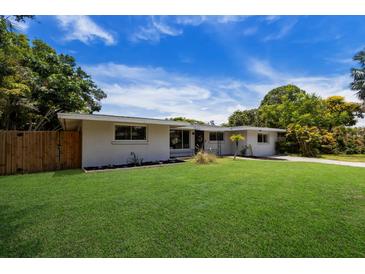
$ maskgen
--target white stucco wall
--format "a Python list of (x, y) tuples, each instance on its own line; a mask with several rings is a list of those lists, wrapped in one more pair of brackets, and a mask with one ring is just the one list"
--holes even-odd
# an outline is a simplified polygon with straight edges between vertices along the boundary
[(84, 167), (120, 164), (126, 164), (128, 160), (131, 156), (131, 152), (133, 152), (144, 161), (168, 160), (170, 156), (169, 141), (169, 125), (147, 125), (147, 141), (118, 141), (114, 142), (114, 129), (115, 123), (111, 122), (87, 121), (82, 121), (82, 166)]
[[(232, 154), (232, 143), (229, 138), (231, 134), (230, 132), (224, 132), (223, 139), (225, 140), (221, 141), (220, 140), (221, 151), (221, 155), (228, 155)], [(217, 153), (218, 147), (218, 141), (210, 141), (209, 138), (209, 133), (210, 132), (206, 131), (204, 133), (204, 147), (206, 151), (214, 153)]]
[(277, 132), (259, 132), (261, 133), (268, 134), (269, 142), (267, 143), (258, 143), (257, 140), (258, 131), (247, 131), (246, 141), (247, 145), (251, 144), (254, 157), (255, 156), (268, 156), (275, 155), (276, 151), (275, 152), (275, 147), (277, 139)]
[[(239, 141), (238, 150), (239, 154), (243, 148), (247, 145), (251, 144), (252, 150), (254, 156), (268, 156), (275, 155), (276, 151), (275, 152), (275, 147), (277, 139), (277, 132), (267, 132), (252, 130), (247, 131), (225, 132), (224, 135), (224, 140), (221, 144), (221, 151), (222, 155), (231, 155), (235, 153), (236, 145), (230, 140), (230, 136), (234, 134), (239, 134), (243, 135), (245, 139), (243, 141)], [(210, 151), (216, 153), (218, 147), (217, 142), (213, 141), (209, 141), (209, 132), (205, 132), (205, 150)], [(269, 143), (257, 143), (257, 137), (258, 133), (268, 134)], [(247, 153), (246, 151), (246, 155), (250, 155)]]

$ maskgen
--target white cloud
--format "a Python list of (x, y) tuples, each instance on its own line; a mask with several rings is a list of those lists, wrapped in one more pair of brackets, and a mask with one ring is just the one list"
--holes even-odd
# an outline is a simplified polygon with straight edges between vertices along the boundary
[(250, 27), (248, 28), (247, 28), (242, 31), (242, 35), (245, 36), (250, 36), (255, 34), (256, 32), (257, 34), (258, 28), (259, 27)]
[(265, 21), (269, 23), (269, 24), (274, 22), (280, 19), (281, 16), (273, 15), (268, 15), (270, 16), (265, 16), (264, 19)]
[(94, 22), (90, 17), (86, 16), (56, 16), (60, 26), (66, 33), (65, 39), (70, 41), (73, 40), (79, 40), (84, 43), (87, 44), (96, 39), (100, 39), (107, 45), (112, 45), (116, 43), (116, 40), (113, 35), (105, 30)]
[(14, 29), (18, 31), (25, 32), (29, 29), (29, 25), (31, 20), (27, 20), (23, 22), (21, 21), (16, 21), (14, 16), (10, 16), (8, 19), (14, 28)]
[(263, 61), (253, 58), (250, 58), (248, 62), (248, 66), (253, 73), (259, 76), (265, 77), (270, 79), (273, 80), (277, 79), (284, 78), (281, 74), (281, 73), (272, 68), (269, 64)]
[(91, 74), (101, 88), (108, 94), (108, 98), (103, 101), (103, 113), (126, 114), (159, 118), (182, 116), (202, 120), (206, 122), (213, 120), (217, 123), (226, 122), (229, 115), (237, 109), (243, 109), (256, 108), (266, 93), (272, 89), (282, 85), (291, 84), (296, 85), (310, 93), (315, 93), (323, 97), (335, 95), (342, 95), (348, 100), (357, 101), (353, 91), (349, 90), (350, 77), (346, 75), (318, 76), (309, 75), (299, 76), (272, 68), (268, 63), (253, 58), (248, 64), (254, 77), (247, 81), (238, 78), (220, 77), (203, 78), (179, 73), (170, 72), (160, 67), (138, 67), (112, 63), (105, 63), (87, 66), (83, 66), (87, 72)]
[(160, 41), (162, 36), (177, 36), (183, 33), (182, 29), (173, 26), (167, 23), (168, 18), (163, 16), (154, 16), (150, 17), (147, 25), (139, 27), (136, 32), (132, 33), (130, 40), (137, 42), (141, 40), (156, 42)]
[[(290, 73), (278, 71), (271, 67), (268, 63), (254, 59), (252, 59), (250, 65), (251, 71), (256, 75), (260, 77), (266, 78), (265, 80), (255, 83), (246, 84), (248, 88), (264, 96), (268, 91), (282, 85), (293, 84), (310, 93), (314, 93), (324, 98), (335, 95), (343, 96), (347, 101), (361, 102), (356, 96), (355, 92), (350, 89), (350, 84), (352, 80), (349, 74), (341, 74), (325, 76), (314, 76), (310, 75), (304, 76), (298, 76)], [(365, 120), (360, 118), (357, 125), (365, 125)]]
[[(242, 109), (255, 106), (249, 104), (258, 99), (254, 97), (258, 94), (252, 94), (243, 83), (238, 80), (226, 78), (204, 78), (204, 79), (182, 74), (169, 72), (161, 68), (151, 67), (132, 67), (121, 64), (108, 63), (90, 66), (83, 66), (93, 77), (101, 88), (107, 92), (108, 98), (103, 101), (103, 111), (113, 110), (120, 109), (120, 114), (130, 113), (135, 110), (134, 114), (140, 116), (147, 111), (157, 118), (181, 116), (202, 120), (207, 122), (213, 120), (217, 123), (226, 122), (229, 115), (238, 108)], [(248, 103), (243, 107), (242, 102)]]
[(235, 16), (176, 16), (174, 21), (178, 24), (183, 25), (189, 25), (196, 26), (200, 25), (204, 23), (219, 24), (227, 24), (231, 23), (240, 22), (245, 20), (250, 16), (237, 15), (233, 15)]
[(334, 95), (338, 95), (345, 96), (346, 100), (358, 101), (355, 95), (355, 92), (350, 89), (349, 85), (351, 81), (351, 78), (349, 74), (344, 74), (325, 76), (315, 76), (309, 75), (303, 76), (299, 76), (286, 72), (282, 72), (274, 69), (266, 62), (255, 59), (251, 59), (250, 66), (251, 72), (260, 77), (266, 78), (267, 79), (256, 84), (250, 84), (251, 88), (260, 93), (266, 94), (271, 87), (276, 87), (281, 85), (290, 84), (296, 85), (310, 93), (315, 93), (323, 97), (326, 97)]
[(270, 34), (266, 36), (263, 40), (263, 41), (268, 42), (266, 41), (278, 40), (283, 38), (288, 35), (295, 25), (297, 24), (298, 20), (293, 20), (289, 21), (283, 22), (278, 31)]
[(176, 19), (176, 23), (180, 25), (187, 25), (196, 26), (200, 25), (206, 21), (206, 17), (208, 16), (177, 16)]
[(152, 16), (148, 18), (147, 24), (139, 27), (136, 31), (131, 34), (130, 41), (137, 42), (141, 40), (155, 42), (159, 42), (162, 37), (167, 36), (178, 36), (183, 34), (183, 26), (198, 26), (204, 23), (209, 24), (227, 24), (239, 22), (245, 20), (248, 16)]
[(212, 17), (213, 21), (217, 21), (219, 23), (223, 23), (223, 24), (236, 22), (240, 22), (245, 20), (249, 17), (247, 16), (218, 16), (216, 17)]
[(152, 23), (153, 25), (160, 33), (171, 36), (176, 36), (182, 34), (182, 30), (180, 29), (175, 28), (167, 24), (163, 19), (159, 19), (159, 20), (154, 17), (152, 17)]

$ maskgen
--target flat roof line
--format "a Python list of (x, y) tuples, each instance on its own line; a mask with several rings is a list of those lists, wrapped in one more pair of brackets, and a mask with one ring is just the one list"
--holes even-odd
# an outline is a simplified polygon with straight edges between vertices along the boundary
[(187, 122), (177, 121), (165, 119), (149, 118), (137, 117), (123, 116), (100, 114), (64, 113), (57, 113), (59, 120), (83, 120), (98, 121), (127, 123), (152, 124), (167, 125), (176, 126), (181, 129), (187, 129), (207, 131), (230, 131), (251, 130), (268, 131), (283, 132), (287, 131), (284, 129), (275, 128), (259, 127), (245, 126), (229, 127), (225, 127), (213, 125), (203, 125), (191, 124)]

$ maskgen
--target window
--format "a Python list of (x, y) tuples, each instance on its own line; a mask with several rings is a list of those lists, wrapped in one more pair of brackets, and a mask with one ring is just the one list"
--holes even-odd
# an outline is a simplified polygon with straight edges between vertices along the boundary
[(224, 136), (223, 132), (210, 132), (209, 135), (209, 140), (212, 141), (224, 141)]
[(269, 143), (268, 138), (268, 134), (258, 133), (258, 135), (257, 142), (260, 143)]
[(119, 125), (115, 126), (115, 140), (147, 140), (146, 135), (146, 126), (134, 126), (122, 125)]
[(189, 149), (190, 147), (190, 132), (186, 130), (171, 130), (170, 133), (170, 149)]

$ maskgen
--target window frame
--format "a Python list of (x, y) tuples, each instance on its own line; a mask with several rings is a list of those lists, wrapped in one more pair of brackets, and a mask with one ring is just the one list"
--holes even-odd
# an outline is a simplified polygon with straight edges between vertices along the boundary
[[(117, 123), (113, 125), (113, 137), (112, 142), (115, 143), (129, 143), (127, 144), (134, 143), (147, 143), (148, 141), (148, 126), (144, 124), (131, 124)], [(116, 128), (117, 126), (121, 126), (130, 127), (130, 139), (116, 139)], [(145, 129), (145, 138), (143, 139), (132, 139), (132, 128), (135, 127), (144, 127)]]
[[(222, 131), (210, 131), (209, 134), (209, 142), (224, 142), (225, 140), (224, 136), (224, 132)], [(221, 133), (222, 135), (222, 140), (218, 140), (218, 133)], [(211, 140), (211, 136), (212, 132), (215, 136), (215, 140)]]
[[(271, 143), (269, 141), (269, 133), (258, 132), (257, 135), (257, 144), (267, 144)], [(263, 136), (261, 137), (261, 141), (262, 140), (264, 139), (262, 138), (264, 136), (266, 136), (266, 138), (263, 138), (267, 140), (265, 141), (267, 142), (259, 142), (259, 135)]]
[[(169, 134), (169, 146), (170, 150), (186, 150), (191, 149), (191, 132), (190, 130), (176, 129), (170, 129)], [(172, 148), (171, 145), (171, 131), (180, 131), (181, 133), (181, 148)], [(184, 148), (184, 132), (188, 132), (188, 148)]]

